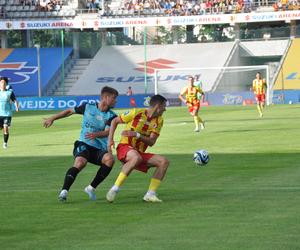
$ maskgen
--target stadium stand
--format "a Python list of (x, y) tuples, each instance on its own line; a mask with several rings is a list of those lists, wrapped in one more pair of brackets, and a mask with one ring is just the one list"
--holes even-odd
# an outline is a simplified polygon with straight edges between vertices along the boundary
[(68, 6), (63, 4), (63, 2), (55, 0), (45, 0), (35, 1), (25, 0), (27, 1), (19, 0), (0, 0), (0, 17), (5, 19), (22, 18), (55, 18), (59, 17), (70, 18), (74, 17), (76, 15), (76, 11)]
[(57, 0), (0, 0), (0, 18), (4, 18), (8, 19), (15, 18), (72, 18), (81, 13), (96, 13), (104, 17), (120, 17), (155, 16), (185, 16), (194, 15), (217, 14), (247, 13), (252, 12), (266, 12), (290, 10), (300, 10), (300, 0), (176, 0), (112, 0), (108, 1), (92, 0), (81, 0), (79, 8), (75, 8), (68, 2)]

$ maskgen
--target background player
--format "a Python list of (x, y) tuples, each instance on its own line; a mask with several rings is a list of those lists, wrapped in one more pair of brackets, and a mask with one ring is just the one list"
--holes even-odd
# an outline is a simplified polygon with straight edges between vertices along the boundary
[(15, 105), (15, 109), (18, 113), (19, 110), (18, 103), (14, 94), (12, 90), (7, 88), (8, 82), (8, 78), (6, 77), (0, 77), (0, 129), (3, 129), (3, 137), (4, 141), (3, 143), (3, 147), (5, 150), (8, 146), (9, 133), (9, 129), (11, 124), (12, 116), (12, 101)]
[(67, 170), (63, 186), (59, 196), (59, 201), (66, 201), (69, 190), (79, 172), (86, 166), (87, 162), (100, 166), (99, 170), (90, 185), (85, 188), (85, 191), (91, 200), (95, 200), (96, 198), (95, 189), (109, 174), (112, 168), (114, 161), (112, 154), (107, 151), (107, 137), (109, 133), (109, 127), (111, 122), (117, 115), (110, 109), (115, 106), (118, 93), (115, 89), (108, 87), (103, 87), (101, 91), (101, 99), (99, 103), (93, 104), (86, 103), (80, 106), (74, 108), (74, 110), (70, 109), (61, 112), (49, 118), (45, 119), (43, 126), (47, 128), (51, 126), (55, 120), (67, 117), (75, 113), (83, 115), (82, 126), (79, 140), (74, 143), (74, 147), (73, 154), (75, 158), (73, 166)]
[[(188, 86), (184, 87), (181, 91), (179, 97), (181, 101), (187, 104), (190, 113), (193, 117), (195, 125), (195, 132), (199, 132), (199, 123), (201, 127), (201, 129), (204, 129), (204, 122), (200, 117), (198, 114), (200, 107), (200, 102), (199, 95), (200, 97), (201, 99), (204, 95), (204, 93), (201, 88), (197, 87), (194, 86), (194, 79), (191, 75), (188, 79)], [(183, 96), (185, 96), (185, 100), (184, 98)]]
[(257, 104), (257, 108), (260, 117), (263, 117), (263, 111), (265, 103), (265, 95), (266, 83), (265, 79), (262, 79), (261, 77), (261, 73), (259, 72), (256, 73), (256, 77), (253, 81), (252, 85), (252, 89), (254, 93), (256, 100)]
[(126, 123), (126, 127), (121, 136), (121, 140), (117, 148), (117, 157), (124, 164), (120, 173), (112, 188), (108, 192), (106, 197), (109, 202), (113, 202), (121, 186), (134, 168), (135, 169), (146, 173), (150, 167), (157, 167), (152, 177), (149, 188), (146, 194), (144, 195), (143, 200), (149, 202), (161, 202), (161, 200), (157, 197), (156, 192), (166, 173), (169, 163), (169, 161), (164, 157), (160, 155), (148, 153), (145, 152), (148, 146), (152, 146), (155, 144), (163, 125), (163, 119), (162, 115), (166, 108), (166, 104), (167, 100), (161, 95), (155, 95), (150, 100), (150, 107), (146, 109), (132, 109), (132, 110), (122, 114), (113, 120), (112, 122), (108, 139), (108, 151), (111, 151), (111, 147), (114, 146), (114, 134), (118, 124)]

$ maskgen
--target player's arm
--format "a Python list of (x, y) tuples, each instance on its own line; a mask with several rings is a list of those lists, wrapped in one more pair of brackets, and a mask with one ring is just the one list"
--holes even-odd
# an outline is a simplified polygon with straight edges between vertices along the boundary
[(19, 104), (18, 103), (15, 95), (14, 92), (11, 92), (10, 100), (14, 103), (16, 112), (20, 111), (19, 110)]
[(87, 132), (85, 135), (85, 138), (88, 139), (92, 140), (96, 138), (100, 138), (107, 137), (109, 134), (109, 128), (105, 129), (104, 131), (90, 132), (92, 133)]
[(185, 88), (180, 92), (179, 97), (179, 98), (182, 102), (186, 103), (186, 98), (185, 100), (183, 96), (186, 94), (186, 88)]
[(86, 140), (87, 139), (91, 139), (92, 140), (96, 138), (101, 138), (108, 137), (110, 128), (109, 126), (110, 126), (113, 119), (117, 117), (115, 114), (114, 116), (113, 116), (107, 121), (105, 130), (101, 131), (91, 132), (92, 133), (87, 132), (85, 135)]
[(122, 132), (122, 136), (131, 137), (135, 137), (143, 142), (147, 145), (149, 146), (153, 146), (156, 142), (156, 141), (158, 137), (160, 135), (153, 132), (148, 136), (143, 135), (135, 131), (126, 130)]
[(111, 125), (109, 129), (108, 140), (107, 146), (108, 148), (107, 147), (108, 152), (112, 152), (112, 147), (114, 147), (114, 134), (116, 129), (118, 125), (119, 124), (124, 123), (121, 118), (122, 117), (118, 116), (111, 121)]
[(14, 102), (16, 112), (19, 112), (19, 105), (16, 99)]
[(43, 125), (46, 128), (50, 127), (53, 123), (56, 120), (64, 118), (70, 116), (75, 113), (73, 109), (68, 109), (63, 111), (62, 111), (57, 114), (54, 115), (48, 118), (44, 118)]

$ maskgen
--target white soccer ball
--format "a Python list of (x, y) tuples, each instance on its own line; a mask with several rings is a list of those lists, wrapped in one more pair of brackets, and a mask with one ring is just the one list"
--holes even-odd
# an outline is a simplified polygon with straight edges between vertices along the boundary
[(197, 165), (206, 165), (209, 161), (209, 155), (207, 151), (202, 149), (200, 150), (198, 150), (194, 153), (193, 160)]

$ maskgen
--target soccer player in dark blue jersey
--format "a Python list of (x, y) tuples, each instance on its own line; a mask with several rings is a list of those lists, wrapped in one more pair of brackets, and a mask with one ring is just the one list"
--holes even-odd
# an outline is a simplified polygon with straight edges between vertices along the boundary
[(84, 190), (89, 196), (90, 200), (96, 200), (96, 196), (95, 191), (98, 185), (109, 175), (114, 163), (113, 155), (107, 151), (107, 139), (111, 122), (117, 115), (110, 109), (115, 106), (118, 93), (118, 91), (113, 88), (107, 86), (102, 88), (100, 102), (96, 104), (85, 103), (72, 109), (65, 110), (44, 120), (43, 125), (46, 128), (50, 127), (55, 120), (67, 117), (74, 114), (83, 114), (82, 127), (79, 140), (75, 141), (74, 146), (73, 154), (75, 158), (74, 164), (66, 173), (63, 186), (59, 196), (59, 201), (66, 201), (69, 190), (79, 172), (86, 166), (87, 162), (100, 166), (99, 170), (91, 183)]
[(15, 105), (15, 109), (18, 113), (19, 110), (18, 103), (14, 94), (14, 93), (11, 88), (7, 88), (8, 84), (8, 78), (6, 77), (0, 77), (0, 129), (3, 129), (4, 140), (3, 145), (4, 150), (8, 147), (9, 130), (10, 124), (11, 126), (12, 114), (12, 103), (16, 104)]

